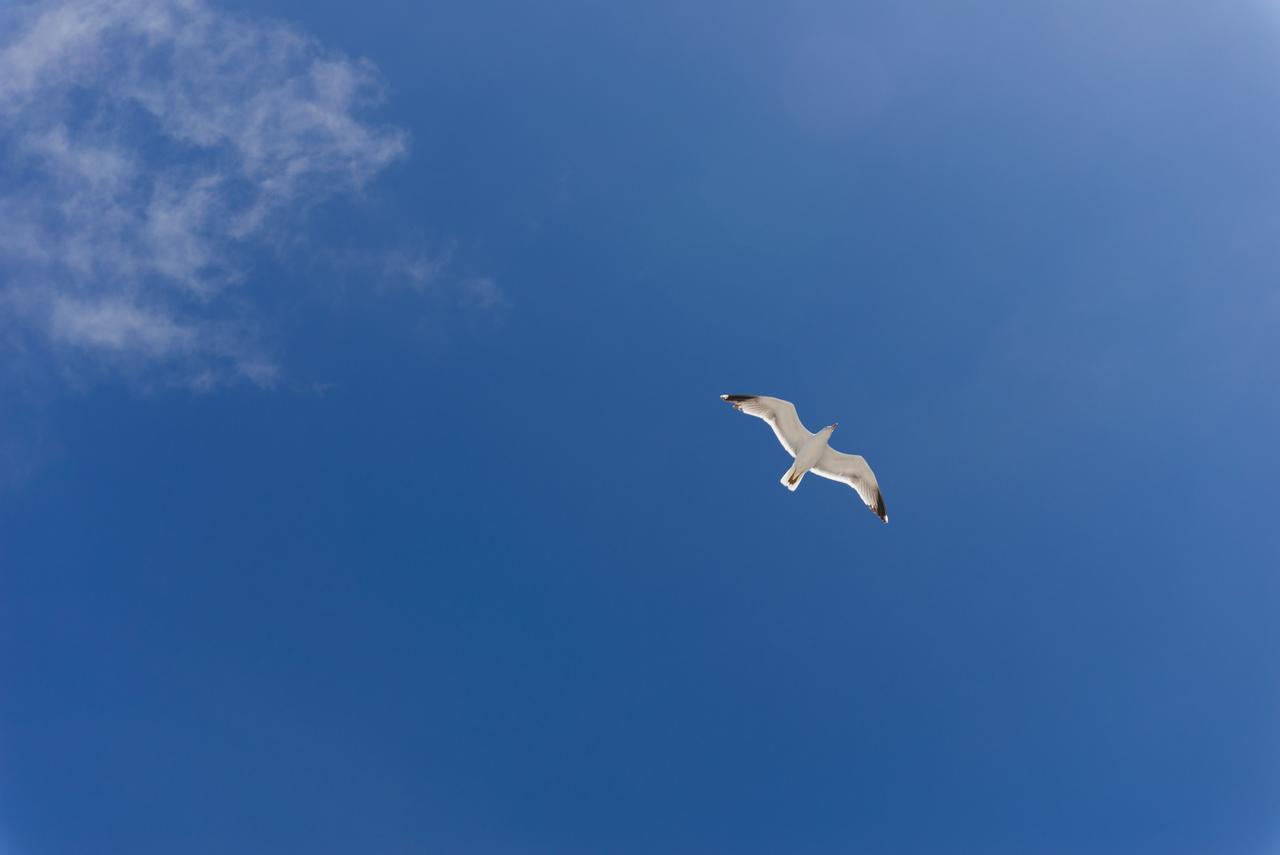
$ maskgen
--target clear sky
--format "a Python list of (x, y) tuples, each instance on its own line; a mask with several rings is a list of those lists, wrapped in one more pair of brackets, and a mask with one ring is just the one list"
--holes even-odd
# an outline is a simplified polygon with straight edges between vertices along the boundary
[[(1280, 6), (1273, 2), (657, 2), (42, 0), (0, 7), (0, 851), (5, 855), (268, 853), (864, 853), (868, 855), (1275, 855), (1280, 839), (1280, 167)], [(790, 461), (766, 428), (717, 400), (726, 391), (788, 397), (812, 429), (837, 420), (836, 447), (867, 456), (883, 486), (892, 521), (884, 527), (846, 487), (811, 477), (792, 495), (777, 483)]]

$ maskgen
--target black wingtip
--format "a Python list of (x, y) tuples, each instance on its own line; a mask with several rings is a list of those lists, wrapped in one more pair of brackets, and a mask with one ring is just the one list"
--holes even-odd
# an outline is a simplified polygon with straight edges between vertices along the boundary
[(758, 396), (751, 395), (731, 395), (728, 394), (720, 396), (722, 400), (735, 405), (743, 403), (752, 400)]
[(881, 521), (887, 524), (888, 520), (887, 512), (884, 501), (883, 496), (877, 491), (876, 503), (874, 511)]

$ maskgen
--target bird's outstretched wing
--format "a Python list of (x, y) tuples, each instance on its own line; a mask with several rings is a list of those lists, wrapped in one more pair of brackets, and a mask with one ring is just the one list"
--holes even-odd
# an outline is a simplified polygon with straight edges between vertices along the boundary
[(802, 444), (813, 435), (799, 420), (795, 407), (790, 401), (766, 396), (734, 395), (722, 395), (721, 399), (731, 404), (739, 411), (762, 419), (770, 425), (782, 446), (794, 457)]
[(873, 472), (862, 456), (846, 454), (827, 448), (818, 462), (810, 471), (822, 477), (849, 485), (857, 492), (864, 502), (883, 522), (888, 523), (888, 518), (884, 500)]

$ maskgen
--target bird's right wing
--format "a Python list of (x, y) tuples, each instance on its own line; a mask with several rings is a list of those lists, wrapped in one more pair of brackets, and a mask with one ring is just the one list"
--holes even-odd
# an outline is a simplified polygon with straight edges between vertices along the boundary
[(821, 477), (846, 484), (856, 491), (867, 506), (884, 522), (888, 522), (887, 510), (875, 476), (865, 459), (860, 455), (844, 454), (828, 447), (819, 460), (810, 470)]
[(722, 395), (721, 399), (733, 405), (736, 410), (762, 419), (770, 425), (782, 446), (794, 457), (801, 445), (814, 435), (803, 426), (798, 416), (795, 407), (791, 402), (781, 399), (765, 396), (733, 395)]

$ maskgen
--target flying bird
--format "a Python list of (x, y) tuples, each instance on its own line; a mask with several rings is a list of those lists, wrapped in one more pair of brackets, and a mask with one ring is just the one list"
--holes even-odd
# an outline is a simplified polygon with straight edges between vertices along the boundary
[(780, 443), (794, 459), (794, 463), (782, 476), (781, 483), (791, 491), (795, 491), (806, 472), (811, 471), (820, 476), (852, 487), (868, 507), (884, 522), (889, 522), (884, 501), (873, 472), (862, 456), (841, 453), (829, 447), (828, 442), (838, 423), (823, 428), (815, 434), (805, 428), (791, 402), (773, 397), (745, 395), (721, 395), (721, 399), (729, 403), (738, 411), (760, 418), (769, 424)]

